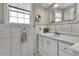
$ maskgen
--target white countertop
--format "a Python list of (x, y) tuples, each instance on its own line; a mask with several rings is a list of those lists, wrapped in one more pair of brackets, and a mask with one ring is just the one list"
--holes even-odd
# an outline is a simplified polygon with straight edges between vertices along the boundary
[(77, 42), (78, 40), (79, 42), (79, 36), (75, 36), (67, 35), (61, 35), (61, 34), (58, 36), (52, 33), (38, 33), (38, 35), (40, 35), (51, 38), (55, 40), (57, 40), (70, 43), (73, 44)]

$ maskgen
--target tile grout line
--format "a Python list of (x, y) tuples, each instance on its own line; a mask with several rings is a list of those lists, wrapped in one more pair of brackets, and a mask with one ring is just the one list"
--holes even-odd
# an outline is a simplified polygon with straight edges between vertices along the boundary
[(21, 55), (21, 25), (20, 27), (20, 57)]
[(12, 56), (12, 28), (10, 26), (10, 56)]

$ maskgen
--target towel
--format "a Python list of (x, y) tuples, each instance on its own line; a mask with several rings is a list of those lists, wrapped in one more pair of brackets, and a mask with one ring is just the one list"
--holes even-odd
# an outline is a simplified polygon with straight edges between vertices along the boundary
[(21, 39), (22, 44), (23, 43), (27, 42), (27, 34), (26, 30), (23, 30), (22, 32)]

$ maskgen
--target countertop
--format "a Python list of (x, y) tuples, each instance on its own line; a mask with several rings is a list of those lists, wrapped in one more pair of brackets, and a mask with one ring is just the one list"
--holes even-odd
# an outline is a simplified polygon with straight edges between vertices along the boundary
[(61, 41), (72, 44), (77, 43), (75, 42), (79, 41), (79, 36), (66, 35), (63, 34), (62, 36), (62, 34), (58, 35), (58, 36), (53, 33), (38, 33), (38, 35), (39, 35), (50, 38), (56, 40)]

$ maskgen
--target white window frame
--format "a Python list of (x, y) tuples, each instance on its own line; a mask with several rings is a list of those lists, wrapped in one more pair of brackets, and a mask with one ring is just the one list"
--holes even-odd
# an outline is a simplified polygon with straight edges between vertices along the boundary
[[(8, 4), (8, 10), (9, 16), (8, 15), (9, 19), (9, 23), (12, 24), (31, 24), (31, 16), (30, 11), (26, 10), (16, 7), (9, 5)], [(23, 18), (22, 19), (24, 19), (24, 23), (18, 23), (19, 19), (18, 18), (20, 18), (20, 19), (22, 18), (18, 17), (18, 13), (22, 13), (23, 14)], [(10, 22), (10, 17), (12, 17), (17, 18), (17, 21), (16, 23)], [(17, 14), (17, 16), (15, 17), (10, 15), (10, 11), (16, 12)], [(26, 19), (28, 18), (25, 18), (25, 14), (26, 15), (29, 14), (29, 23), (26, 23), (25, 20)], [(18, 10), (13, 10), (9, 9), (10, 8), (13, 8)], [(24, 11), (24, 12), (17, 11), (19, 10)]]

